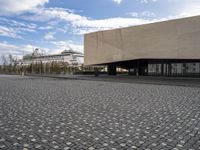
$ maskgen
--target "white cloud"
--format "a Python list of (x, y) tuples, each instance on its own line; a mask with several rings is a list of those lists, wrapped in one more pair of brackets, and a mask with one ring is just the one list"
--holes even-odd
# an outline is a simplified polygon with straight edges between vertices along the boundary
[(138, 0), (142, 3), (146, 3), (153, 2), (157, 2), (159, 0)]
[(37, 26), (36, 24), (30, 23), (19, 22), (11, 19), (0, 18), (0, 36), (2, 36), (14, 38), (20, 38), (21, 40), (22, 36), (21, 35), (25, 34), (27, 32), (36, 32), (36, 30), (35, 30)]
[(3, 26), (0, 25), (0, 36), (2, 36), (14, 38), (22, 38), (22, 37), (18, 35), (17, 31), (12, 28), (7, 27)]
[(92, 32), (100, 30), (105, 30), (117, 28), (126, 27), (131, 26), (144, 24), (149, 22), (149, 20), (142, 19), (138, 18), (108, 18), (110, 19), (93, 20), (86, 20), (85, 22), (81, 22), (76, 24), (77, 28), (74, 28), (73, 32), (76, 34), (82, 34), (90, 32)]
[(120, 4), (122, 1), (123, 0), (113, 0), (115, 3)]
[(155, 16), (155, 13), (154, 13), (150, 11), (145, 11), (141, 13), (142, 16), (151, 17), (151, 16)]
[(156, 16), (154, 12), (148, 11), (145, 11), (141, 12), (135, 12), (127, 13), (133, 17), (149, 17)]
[(38, 28), (41, 30), (50, 30), (54, 28), (53, 26), (42, 26)]
[[(59, 22), (64, 22), (66, 25), (66, 29), (64, 29), (60, 28), (60, 32), (62, 29), (62, 31), (67, 32), (67, 31), (71, 32), (75, 34), (82, 34), (99, 30), (112, 29), (114, 28), (125, 27), (144, 24), (153, 22), (158, 20), (162, 21), (163, 19), (164, 18), (158, 19), (160, 18), (153, 19), (144, 19), (147, 17), (153, 17), (157, 16), (152, 12), (151, 11), (135, 12), (131, 13), (132, 17), (126, 17), (128, 18), (120, 17), (112, 18), (98, 19), (94, 19), (84, 16), (77, 14), (72, 10), (61, 8), (48, 8), (40, 7), (35, 9), (31, 10), (30, 15), (26, 16), (23, 16), (24, 19), (35, 21), (48, 22), (49, 26), (58, 26)], [(191, 10), (176, 13), (179, 15), (170, 16), (165, 18), (166, 19), (171, 19), (179, 17), (190, 16), (194, 15), (195, 14), (199, 14), (196, 12), (192, 12), (193, 9), (189, 9)], [(156, 2), (159, 0), (136, 0), (134, 1), (139, 1), (143, 3)], [(49, 34), (51, 35), (46, 35), (46, 39), (54, 39), (53, 35)], [(49, 29), (52, 27), (42, 27), (39, 29)], [(115, 0), (116, 3), (120, 3), (123, 1), (121, 0)], [(184, 0), (186, 4), (186, 1), (189, 2), (188, 0)], [(49, 23), (54, 23), (52, 24), (54, 25), (50, 24)], [(196, 0), (192, 0), (195, 1), (196, 3)]]
[(35, 29), (37, 26), (37, 25), (33, 23), (29, 23), (21, 22), (15, 20), (3, 18), (0, 18), (0, 24), (5, 24), (12, 27), (23, 28)]
[(50, 53), (54, 54), (59, 53), (64, 50), (67, 49), (71, 49), (75, 51), (82, 52), (83, 54), (83, 45), (75, 44), (74, 42), (70, 41), (52, 41), (51, 44), (53, 44), (55, 47), (55, 49)]
[(137, 12), (130, 12), (132, 13), (127, 13), (129, 14), (133, 17), (138, 17), (139, 15), (139, 13)]
[(12, 49), (13, 50), (17, 49), (17, 46), (9, 44), (5, 41), (4, 42), (0, 42), (0, 49), (1, 53), (7, 53), (9, 50), (9, 53)]
[(0, 53), (1, 55), (5, 55), (12, 54), (14, 56), (18, 56), (20, 58), (24, 57), (22, 56), (24, 55), (32, 53), (35, 48), (39, 48), (42, 52), (50, 52), (50, 49), (36, 46), (34, 45), (27, 44), (21, 45), (14, 45), (9, 43), (5, 41), (1, 42), (0, 43)]
[(59, 8), (39, 8), (36, 12), (35, 10), (33, 16), (24, 16), (25, 19), (37, 21), (45, 21), (58, 20), (63, 21), (67, 24), (70, 24), (73, 30), (73, 33), (80, 34), (88, 32), (100, 30), (105, 29), (110, 29), (122, 27), (125, 27), (133, 25), (137, 25), (141, 24), (148, 23), (148, 20), (137, 18), (120, 18), (122, 17), (117, 18), (113, 18), (94, 20), (96, 19), (87, 18), (87, 17), (76, 14), (73, 12), (65, 9)]
[[(159, 0), (136, 0), (139, 1), (142, 3), (157, 2)], [(112, 1), (118, 4), (119, 4), (124, 0), (114, 0)]]
[(39, 6), (41, 6), (48, 2), (50, 0), (0, 0), (0, 7), (1, 5), (0, 14), (2, 15), (17, 14), (15, 13), (19, 14), (33, 9)]
[(186, 7), (179, 15), (182, 17), (186, 17), (200, 15), (200, 2), (199, 0), (199, 5), (192, 6), (194, 5)]
[(17, 46), (12, 44), (10, 44), (4, 41), (5, 42), (0, 42), (0, 54), (5, 55), (12, 54), (13, 56), (17, 56), (22, 57), (24, 53), (28, 53), (32, 51), (32, 49), (28, 50), (30, 49), (27, 49), (26, 45), (21, 46)]
[[(94, 19), (79, 15), (70, 10), (66, 9), (58, 8), (49, 8), (43, 9), (45, 8), (40, 8), (37, 12), (33, 12), (35, 13), (32, 19), (35, 17), (36, 21), (38, 19), (41, 21), (40, 19), (47, 21), (55, 21), (55, 19), (57, 24), (59, 21), (63, 21), (67, 24), (71, 25), (71, 31), (75, 34), (82, 34), (95, 31), (102, 30), (131, 26), (144, 24), (161, 21), (192, 16), (200, 14), (200, 9), (199, 5), (194, 7), (193, 5), (189, 7), (187, 8), (189, 9), (183, 9), (186, 11), (181, 11), (176, 14), (178, 15), (174, 15), (162, 18), (148, 19), (144, 19), (144, 17), (152, 17), (156, 16), (153, 12), (149, 11), (145, 11), (140, 13), (135, 13), (134, 15), (136, 16), (127, 18), (122, 17), (114, 18), (98, 19)], [(158, 0), (151, 0), (152, 2), (156, 2)], [(140, 17), (135, 17), (138, 16)]]
[(48, 40), (52, 40), (56, 38), (54, 36), (55, 32), (48, 32), (44, 37), (44, 39)]
[(9, 54), (13, 54), (11, 55), (16, 56), (21, 55), (18, 53), (20, 52), (16, 50), (17, 48), (17, 46), (9, 44), (5, 41), (1, 42), (0, 43), (0, 64), (4, 63), (6, 62), (3, 62), (2, 58), (3, 54), (5, 56)]

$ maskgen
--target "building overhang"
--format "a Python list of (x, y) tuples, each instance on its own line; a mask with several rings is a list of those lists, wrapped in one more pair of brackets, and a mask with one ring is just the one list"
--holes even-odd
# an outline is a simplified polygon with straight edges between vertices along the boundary
[(167, 21), (154, 23), (131, 27), (117, 29), (104, 31), (95, 32), (88, 34), (84, 34), (84, 45), (85, 65), (100, 65), (118, 62), (125, 61), (141, 59), (175, 59), (179, 60), (184, 59), (188, 60), (192, 59), (196, 60), (200, 59), (200, 16), (199, 16), (185, 18)]

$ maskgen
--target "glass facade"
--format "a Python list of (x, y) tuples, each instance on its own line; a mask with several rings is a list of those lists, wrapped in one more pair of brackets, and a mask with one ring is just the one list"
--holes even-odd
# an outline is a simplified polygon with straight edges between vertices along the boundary
[(156, 63), (150, 64), (152, 63), (148, 64), (148, 75), (156, 76), (200, 76), (200, 62), (195, 62), (191, 63), (160, 63), (154, 64)]

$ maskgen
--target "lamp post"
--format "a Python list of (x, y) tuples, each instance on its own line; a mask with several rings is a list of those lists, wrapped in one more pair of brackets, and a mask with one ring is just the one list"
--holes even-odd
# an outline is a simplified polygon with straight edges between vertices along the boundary
[(22, 76), (24, 76), (24, 66), (22, 61), (21, 66), (22, 64), (21, 70), (22, 68)]
[(40, 74), (42, 74), (42, 59), (40, 62)]

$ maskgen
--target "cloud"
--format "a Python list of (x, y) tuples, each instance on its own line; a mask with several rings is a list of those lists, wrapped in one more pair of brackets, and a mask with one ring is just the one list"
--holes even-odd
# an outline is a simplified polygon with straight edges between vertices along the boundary
[[(159, 0), (136, 0), (142, 3), (156, 2)], [(124, 0), (113, 0), (114, 3), (115, 1), (115, 3), (119, 4)]]
[(138, 0), (142, 3), (146, 3), (153, 2), (157, 2), (159, 0)]
[(10, 19), (2, 18), (0, 18), (0, 36), (3, 36), (13, 38), (17, 38), (22, 39), (22, 35), (23, 35), (27, 32), (36, 32), (36, 29), (37, 25), (32, 23), (28, 23), (20, 22)]
[(13, 50), (17, 49), (17, 46), (9, 44), (5, 41), (4, 42), (0, 42), (0, 49), (1, 53), (7, 53), (9, 51), (10, 53), (10, 50)]
[(17, 56), (21, 58), (22, 58), (22, 57), (24, 53), (28, 53), (32, 51), (32, 49), (27, 49), (27, 46), (26, 45), (18, 46), (11, 44), (10, 44), (5, 41), (4, 42), (0, 42), (0, 53), (1, 55), (5, 55), (12, 54), (13, 56)]
[[(30, 16), (25, 19), (29, 19), (37, 21), (43, 21), (56, 22), (56, 24), (59, 24), (60, 22), (64, 22), (67, 26), (71, 28), (71, 32), (74, 34), (82, 34), (90, 32), (94, 32), (94, 31), (111, 29), (116, 28), (125, 27), (144, 24), (173, 19), (187, 17), (196, 15), (200, 14), (200, 8), (196, 6), (190, 6), (192, 7), (188, 7), (188, 9), (183, 9), (186, 11), (182, 11), (174, 15), (169, 16), (161, 18), (156, 18), (153, 16), (157, 16), (152, 12), (150, 11), (136, 12), (133, 17), (126, 17), (128, 18), (123, 17), (119, 17), (102, 19), (96, 19), (88, 18), (88, 17), (77, 14), (72, 10), (60, 8), (38, 8), (38, 10), (34, 12), (32, 16)], [(155, 18), (153, 19), (148, 19), (144, 17), (153, 17)], [(155, 2), (158, 0), (147, 0), (150, 1)]]
[(94, 31), (101, 30), (117, 28), (121, 27), (125, 27), (133, 25), (137, 25), (141, 24), (148, 23), (148, 20), (143, 19), (139, 18), (121, 18), (123, 17), (115, 18), (102, 19), (96, 20), (98, 19), (93, 19), (83, 16), (77, 14), (67, 9), (57, 8), (39, 8), (36, 12), (35, 10), (31, 16), (24, 16), (24, 19), (26, 19), (34, 21), (53, 21), (58, 20), (64, 22), (69, 25), (70, 25), (72, 29), (72, 33), (77, 34), (81, 34)]
[[(197, 12), (193, 13), (191, 8), (186, 11), (178, 12), (177, 11), (177, 15), (170, 16), (163, 18), (155, 18), (156, 14), (150, 11), (136, 12), (129, 13), (133, 16), (131, 17), (120, 17), (96, 19), (91, 18), (77, 14), (74, 10), (67, 9), (54, 7), (52, 8), (37, 7), (37, 8), (30, 11), (29, 15), (25, 14), (27, 15), (22, 16), (22, 18), (30, 21), (45, 22), (49, 22), (46, 28), (45, 27), (41, 27), (40, 29), (45, 30), (51, 29), (51, 27), (54, 27), (54, 29), (65, 32), (69, 32), (73, 34), (82, 34), (95, 31), (102, 30), (131, 26), (138, 25), (155, 22), (159, 21), (163, 21), (165, 19), (172, 19), (180, 17), (191, 16), (195, 14), (199, 14)], [(156, 2), (160, 0), (158, 0), (134, 0), (143, 3)], [(46, 39), (52, 39), (55, 38), (51, 35), (46, 35)], [(65, 29), (59, 28), (59, 24), (63, 24), (64, 23), (65, 25)], [(120, 3), (123, 1), (121, 0), (115, 0), (116, 3)], [(185, 4), (189, 3), (189, 0), (184, 0)], [(152, 17), (150, 18), (152, 19), (147, 19), (147, 17)], [(153, 16), (154, 18), (153, 20), (152, 18)], [(196, 3), (196, 0), (192, 0), (195, 1)]]
[(141, 13), (142, 16), (151, 17), (151, 16), (155, 16), (155, 13), (154, 13), (150, 11), (145, 11)]
[(1, 55), (5, 55), (12, 54), (14, 56), (18, 56), (20, 58), (24, 57), (22, 56), (24, 55), (32, 53), (35, 48), (37, 48), (41, 49), (42, 52), (50, 52), (50, 49), (42, 47), (40, 47), (33, 45), (27, 44), (19, 45), (15, 45), (11, 44), (6, 41), (2, 41), (4, 42), (0, 42), (0, 53)]
[(77, 28), (74, 28), (73, 33), (76, 34), (83, 34), (100, 30), (105, 30), (117, 28), (132, 26), (137, 25), (145, 24), (149, 22), (149, 20), (142, 19), (138, 18), (108, 18), (110, 19), (93, 20), (88, 20), (84, 22), (80, 22), (80, 24), (76, 24)]
[(28, 23), (16, 21), (17, 20), (8, 19), (1, 17), (0, 20), (0, 24), (5, 24), (12, 27), (25, 28), (34, 29), (38, 26), (36, 24), (32, 23)]
[(53, 26), (42, 26), (38, 28), (41, 30), (50, 30), (54, 28)]
[(52, 40), (56, 38), (54, 36), (55, 32), (48, 32), (44, 37), (44, 39), (48, 40)]
[(36, 48), (35, 46), (31, 45), (22, 45), (18, 46), (11, 44), (7, 43), (9, 42), (3, 41), (5, 42), (0, 42), (0, 52), (6, 54), (10, 53), (14, 55), (15, 55), (21, 54), (26, 53), (24, 54), (32, 52), (33, 49)]
[(0, 7), (1, 5), (0, 13), (1, 15), (18, 14), (31, 10), (40, 6), (42, 6), (50, 0), (19, 0), (21, 1), (17, 0), (0, 0)]
[(12, 28), (7, 27), (3, 26), (0, 25), (0, 36), (8, 37), (13, 38), (22, 38), (22, 37), (18, 35), (17, 31)]
[(151, 17), (156, 16), (154, 12), (148, 11), (145, 11), (141, 12), (135, 12), (127, 13), (133, 17)]
[(55, 47), (53, 51), (51, 52), (52, 54), (59, 53), (64, 50), (67, 49), (71, 49), (75, 51), (82, 52), (83, 54), (83, 45), (76, 44), (72, 41), (51, 41), (51, 45), (52, 43)]
[(6, 62), (3, 62), (2, 58), (3, 54), (5, 56), (9, 54), (13, 54), (11, 55), (15, 56), (13, 55), (18, 56), (19, 54), (19, 52), (15, 50), (18, 48), (14, 45), (11, 45), (9, 44), (5, 41), (2, 42), (0, 42), (0, 64), (4, 63)]
[(115, 3), (120, 4), (122, 1), (123, 0), (113, 0)]
[(199, 5), (193, 5), (185, 6), (187, 7), (183, 10), (185, 11), (182, 11), (179, 15), (182, 17), (186, 17), (200, 15), (200, 2), (199, 0)]

